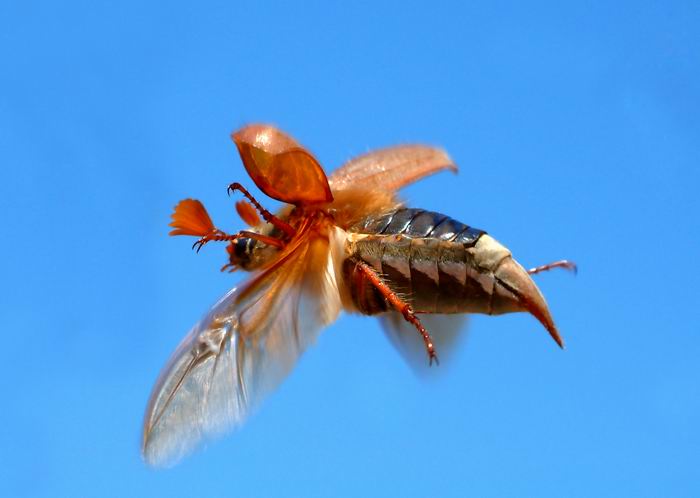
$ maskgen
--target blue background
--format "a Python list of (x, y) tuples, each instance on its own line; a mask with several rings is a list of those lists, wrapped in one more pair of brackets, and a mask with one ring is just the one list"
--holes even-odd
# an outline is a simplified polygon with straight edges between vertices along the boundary
[[(2, 408), (0, 412), (0, 493), (4, 496), (282, 496), (699, 497), (700, 416), (697, 188), (700, 177), (700, 9), (697, 2), (582, 2), (564, 7), (558, 2), (411, 3), (401, 2), (263, 4), (259, 2), (9, 2), (0, 4), (0, 206), (2, 210)], [(369, 149), (407, 141), (443, 145), (461, 167), (459, 176), (437, 175), (403, 191), (412, 205), (438, 210), (493, 233), (526, 267), (565, 257), (580, 264), (578, 277), (556, 271), (537, 278), (569, 347), (561, 352), (533, 318), (523, 314), (471, 319), (469, 338), (430, 381), (419, 380), (391, 348), (374, 319), (343, 316), (302, 359), (293, 374), (243, 430), (210, 445), (171, 470), (155, 471), (144, 466), (139, 454), (140, 421), (151, 386), (167, 357), (191, 325), (240, 277), (217, 272), (225, 259), (223, 247), (211, 245), (195, 256), (189, 239), (167, 238), (169, 215), (177, 200), (191, 196), (204, 200), (216, 221), (231, 231), (242, 227), (224, 190), (235, 179), (251, 186), (228, 136), (233, 129), (252, 121), (274, 122), (306, 144), (329, 170)]]

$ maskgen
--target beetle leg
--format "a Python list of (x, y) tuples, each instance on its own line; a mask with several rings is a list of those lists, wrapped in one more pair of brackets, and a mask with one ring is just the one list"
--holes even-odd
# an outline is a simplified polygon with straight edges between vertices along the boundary
[(257, 240), (265, 244), (273, 246), (281, 249), (285, 247), (285, 243), (281, 240), (273, 237), (261, 234), (254, 232), (244, 230), (239, 232), (235, 238), (243, 237), (250, 238)]
[(238, 270), (237, 266), (231, 263), (227, 263), (221, 267), (220, 271), (223, 272), (233, 273)]
[(220, 230), (216, 229), (210, 233), (202, 237), (192, 245), (197, 252), (206, 244), (211, 241), (232, 241), (244, 237), (258, 240), (266, 244), (280, 248), (284, 247), (284, 242), (276, 238), (257, 233), (244, 230), (232, 235), (226, 233)]
[(237, 190), (241, 192), (253, 205), (261, 215), (265, 221), (282, 230), (285, 234), (291, 238), (297, 233), (294, 228), (265, 209), (260, 204), (240, 183), (236, 182), (230, 184), (227, 190), (228, 194)]
[(410, 305), (401, 299), (381, 278), (374, 269), (362, 261), (358, 261), (355, 266), (379, 292), (394, 309), (403, 315), (404, 319), (413, 325), (418, 331), (424, 341), (429, 359), (429, 363), (431, 366), (434, 360), (439, 366), (439, 361), (434, 347), (433, 340), (429, 333), (422, 324)]
[(567, 260), (560, 260), (554, 262), (529, 269), (527, 272), (531, 275), (550, 270), (556, 268), (562, 268), (571, 271), (575, 274), (577, 273), (577, 266), (574, 262)]
[(211, 241), (225, 241), (230, 240), (234, 237), (218, 229), (214, 229), (209, 233), (201, 237), (193, 244), (192, 248), (199, 252), (204, 245)]

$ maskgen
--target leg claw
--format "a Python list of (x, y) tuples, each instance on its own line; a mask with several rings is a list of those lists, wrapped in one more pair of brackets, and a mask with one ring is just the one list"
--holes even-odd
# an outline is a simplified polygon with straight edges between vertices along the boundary
[(209, 240), (204, 237), (202, 237), (197, 241), (193, 244), (192, 249), (196, 251), (198, 254), (201, 249)]
[(216, 240), (217, 241), (226, 240), (228, 235), (218, 230), (215, 230), (206, 235), (203, 236), (193, 244), (192, 249), (199, 253), (202, 247), (208, 243), (208, 242)]
[(440, 363), (437, 355), (434, 351), (430, 351), (432, 352), (429, 352), (429, 366), (432, 366), (434, 361), (436, 366), (439, 366)]

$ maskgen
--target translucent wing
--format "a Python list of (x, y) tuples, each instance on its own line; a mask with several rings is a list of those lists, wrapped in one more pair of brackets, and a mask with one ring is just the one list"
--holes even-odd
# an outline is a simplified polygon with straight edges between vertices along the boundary
[(440, 360), (440, 368), (430, 367), (427, 357), (424, 342), (417, 332), (414, 326), (405, 321), (401, 314), (394, 312), (388, 312), (380, 315), (380, 322), (386, 336), (412, 369), (419, 375), (427, 375), (443, 371), (445, 366), (449, 365), (449, 358), (466, 334), (467, 314), (422, 314), (418, 315), (422, 323), (432, 336), (436, 351)]
[(370, 189), (393, 191), (397, 190), (424, 177), (446, 169), (456, 172), (457, 168), (445, 151), (437, 148), (421, 145), (403, 145), (373, 151), (352, 159), (331, 174), (329, 181), (332, 191), (338, 191), (360, 186)]
[(339, 296), (327, 239), (304, 237), (290, 244), (274, 265), (255, 276), (244, 286), (226, 294), (190, 332), (176, 350), (161, 374), (154, 388), (145, 414), (142, 452), (147, 463), (155, 465), (166, 465), (174, 463), (194, 448), (199, 442), (240, 425), (270, 391), (279, 385), (308, 345), (314, 341), (321, 328), (334, 320), (340, 309)]
[(327, 178), (322, 168), (314, 157), (291, 137), (275, 127), (267, 125), (249, 125), (235, 132), (231, 136), (237, 147), (243, 163), (248, 173), (259, 188), (268, 196), (287, 203), (297, 205), (332, 201), (333, 199)]

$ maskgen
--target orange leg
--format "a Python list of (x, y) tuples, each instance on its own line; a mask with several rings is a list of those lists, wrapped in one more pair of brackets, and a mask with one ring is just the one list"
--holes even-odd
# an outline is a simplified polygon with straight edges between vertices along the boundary
[(292, 237), (296, 234), (296, 230), (291, 226), (262, 207), (258, 201), (239, 183), (235, 182), (228, 186), (227, 192), (230, 193), (236, 190), (240, 191), (253, 205), (258, 211), (265, 221), (282, 230), (287, 236)]
[(284, 242), (276, 238), (248, 231), (241, 231), (236, 234), (231, 235), (217, 229), (216, 230), (202, 237), (193, 244), (193, 249), (196, 248), (197, 253), (207, 243), (211, 241), (232, 241), (244, 237), (258, 240), (266, 244), (281, 248), (285, 246)]
[(201, 237), (193, 244), (192, 249), (196, 249), (196, 252), (199, 252), (204, 245), (211, 241), (226, 241), (233, 240), (237, 235), (230, 235), (218, 229), (216, 229)]
[(575, 275), (577, 272), (577, 265), (573, 262), (566, 260), (562, 260), (529, 269), (528, 272), (531, 275), (550, 270), (556, 268), (561, 268), (572, 271)]
[(356, 270), (360, 270), (365, 277), (381, 294), (392, 307), (403, 315), (404, 319), (416, 327), (425, 344), (429, 359), (429, 363), (431, 366), (434, 360), (439, 366), (439, 361), (435, 351), (432, 338), (412, 309), (410, 305), (401, 299), (380, 277), (377, 272), (364, 262), (360, 261), (356, 263)]

